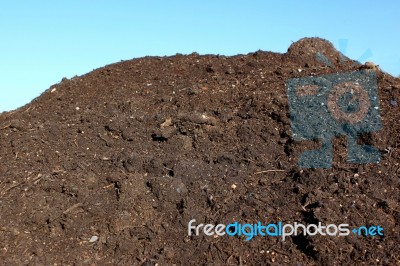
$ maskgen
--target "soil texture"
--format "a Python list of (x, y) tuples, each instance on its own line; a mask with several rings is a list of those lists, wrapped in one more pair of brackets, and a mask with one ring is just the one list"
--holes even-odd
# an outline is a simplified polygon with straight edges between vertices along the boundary
[[(285, 54), (259, 51), (245, 55), (228, 56), (196, 54), (140, 58), (108, 65), (82, 76), (66, 79), (52, 86), (29, 104), (12, 112), (2, 113), (0, 118), (0, 260), (2, 265), (350, 265), (400, 265), (400, 109), (400, 80), (376, 68), (382, 130), (362, 134), (358, 141), (375, 146), (381, 153), (380, 163), (355, 164), (347, 162), (347, 141), (345, 136), (333, 140), (333, 166), (327, 169), (301, 169), (298, 163), (301, 152), (319, 147), (319, 140), (294, 141), (292, 132), (286, 85), (287, 79), (372, 69), (342, 56), (328, 41), (317, 38), (304, 38), (292, 44)], [(188, 235), (188, 222), (196, 218), (196, 223), (227, 224), (237, 221), (241, 223), (270, 223), (337, 224), (348, 223), (350, 227), (380, 225), (384, 230), (384, 236), (359, 236), (352, 233), (347, 236), (290, 236), (285, 239), (269, 236), (257, 236), (247, 242), (244, 236), (230, 237), (226, 236)]]

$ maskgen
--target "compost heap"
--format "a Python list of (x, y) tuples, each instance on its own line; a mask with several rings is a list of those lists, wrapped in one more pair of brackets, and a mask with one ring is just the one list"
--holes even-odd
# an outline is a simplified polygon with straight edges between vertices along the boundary
[[(136, 265), (318, 265), (371, 264), (394, 265), (400, 262), (399, 198), (400, 154), (400, 112), (397, 104), (400, 100), (400, 81), (375, 67), (377, 78), (382, 129), (361, 134), (359, 142), (375, 146), (381, 153), (380, 163), (347, 163), (347, 138), (341, 135), (333, 140), (333, 163), (331, 168), (300, 168), (298, 162), (302, 152), (320, 147), (319, 139), (299, 141), (293, 139), (286, 86), (288, 79), (355, 71), (369, 68), (343, 56), (327, 41), (317, 38), (304, 38), (292, 44), (285, 54), (259, 51), (245, 55), (227, 56), (190, 54), (165, 57), (147, 57), (124, 61), (100, 68), (82, 76), (66, 79), (52, 86), (29, 104), (14, 111), (0, 115), (0, 260), (5, 265), (99, 265), (103, 264)], [(294, 235), (288, 237), (256, 236), (247, 242), (245, 236), (226, 236), (188, 235), (188, 221), (196, 219), (194, 224), (265, 223), (339, 224), (346, 223), (352, 226), (381, 226), (385, 235), (359, 236), (352, 233), (348, 236)]]

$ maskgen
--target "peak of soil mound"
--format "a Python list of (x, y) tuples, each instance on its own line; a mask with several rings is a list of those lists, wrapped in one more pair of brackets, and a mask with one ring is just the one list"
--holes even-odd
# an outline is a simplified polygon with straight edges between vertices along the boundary
[(342, 64), (359, 64), (358, 62), (351, 60), (335, 49), (332, 43), (324, 39), (318, 38), (303, 38), (296, 42), (291, 45), (288, 49), (287, 54), (292, 57), (295, 61), (299, 60), (305, 62), (309, 65), (319, 65), (323, 64), (332, 67), (343, 67)]
[[(0, 115), (0, 157), (2, 162), (0, 188), (0, 260), (7, 265), (28, 265), (72, 264), (95, 265), (107, 264), (124, 265), (268, 265), (362, 264), (381, 263), (388, 266), (399, 263), (400, 140), (399, 81), (384, 73), (376, 72), (383, 130), (363, 134), (358, 142), (376, 146), (382, 154), (381, 163), (351, 164), (346, 161), (346, 138), (340, 137), (334, 141), (332, 169), (300, 169), (297, 164), (302, 151), (318, 148), (318, 141), (295, 141), (292, 134), (285, 83), (292, 78), (324, 75), (331, 73), (358, 71), (361, 67), (350, 60), (344, 60), (329, 42), (318, 38), (304, 38), (290, 46), (287, 53), (281, 54), (261, 51), (232, 57), (194, 54), (168, 57), (146, 57), (109, 65), (82, 76), (64, 80), (51, 87), (31, 103), (15, 111)], [(277, 237), (254, 237), (250, 242), (241, 237), (188, 236), (188, 222), (195, 218), (197, 223), (269, 223), (338, 224), (347, 223), (353, 226), (378, 225), (384, 228), (384, 236), (292, 236), (283, 241)]]

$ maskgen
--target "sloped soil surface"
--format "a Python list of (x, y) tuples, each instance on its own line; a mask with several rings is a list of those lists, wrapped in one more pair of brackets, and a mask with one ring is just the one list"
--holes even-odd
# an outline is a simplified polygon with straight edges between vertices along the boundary
[[(177, 55), (170, 57), (146, 57), (109, 65), (82, 76), (64, 80), (50, 88), (29, 104), (13, 112), (3, 113), (0, 117), (0, 260), (2, 265), (273, 265), (395, 265), (400, 263), (400, 178), (400, 112), (397, 104), (400, 100), (400, 80), (377, 70), (382, 130), (362, 135), (358, 141), (376, 146), (381, 153), (381, 162), (360, 164), (347, 162), (346, 136), (338, 137), (333, 141), (333, 166), (327, 169), (302, 169), (297, 165), (302, 152), (320, 147), (318, 140), (295, 141), (292, 134), (285, 83), (290, 78), (324, 75), (332, 73), (357, 71), (365, 67), (352, 60), (344, 60), (328, 41), (317, 38), (305, 38), (291, 45), (286, 53), (258, 52), (230, 57), (215, 55)], [(338, 224), (347, 223), (351, 226), (378, 225), (384, 228), (384, 235), (368, 236), (306, 236), (302, 235), (287, 237), (284, 242), (280, 237), (258, 236), (249, 241), (242, 237), (188, 235), (188, 222), (195, 218), (197, 223), (269, 223)]]

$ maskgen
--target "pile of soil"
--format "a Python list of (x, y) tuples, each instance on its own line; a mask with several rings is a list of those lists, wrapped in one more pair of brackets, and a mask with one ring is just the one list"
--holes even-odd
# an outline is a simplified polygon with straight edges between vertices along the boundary
[[(394, 265), (400, 263), (400, 124), (400, 80), (377, 70), (382, 130), (362, 135), (360, 141), (376, 146), (382, 153), (381, 163), (347, 164), (346, 137), (337, 137), (334, 142), (334, 161), (331, 169), (300, 169), (297, 164), (301, 152), (318, 147), (318, 141), (293, 141), (285, 84), (289, 78), (324, 75), (330, 73), (355, 71), (363, 67), (353, 60), (347, 60), (327, 41), (317, 38), (304, 38), (290, 46), (285, 54), (259, 51), (245, 55), (231, 56), (190, 54), (167, 57), (146, 57), (112, 64), (79, 77), (67, 79), (51, 87), (28, 105), (0, 116), (0, 260), (5, 265), (99, 265), (103, 264), (140, 265), (339, 265), (354, 263), (361, 265)], [(255, 237), (249, 241), (242, 237), (188, 236), (188, 222), (193, 219), (198, 223), (255, 223), (259, 221), (270, 223), (336, 224), (347, 223), (351, 226), (378, 225), (384, 228), (384, 236), (291, 236), (284, 241), (277, 237)]]

